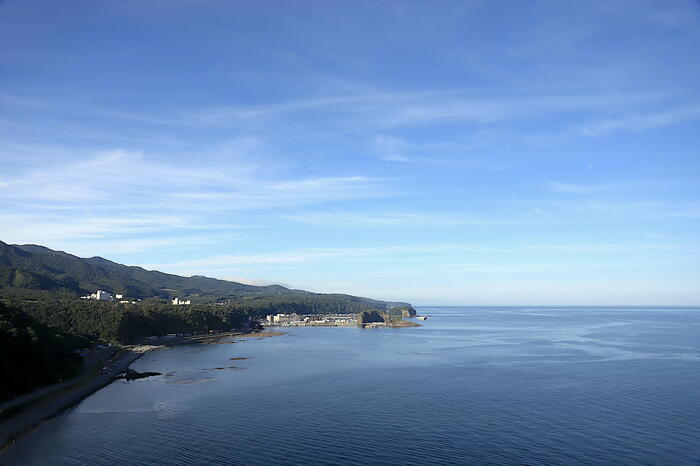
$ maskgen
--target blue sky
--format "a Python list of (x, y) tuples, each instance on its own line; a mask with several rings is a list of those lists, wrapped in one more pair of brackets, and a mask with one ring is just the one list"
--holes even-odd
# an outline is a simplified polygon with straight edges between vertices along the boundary
[(700, 304), (700, 3), (680, 0), (563, 1), (318, 1), (237, 2), (201, 1), (49, 2), (5, 0), (0, 7), (0, 240), (12, 243), (36, 243), (82, 256), (99, 255), (123, 263), (185, 275), (199, 274), (254, 283), (273, 282), (316, 291), (343, 292), (423, 304)]

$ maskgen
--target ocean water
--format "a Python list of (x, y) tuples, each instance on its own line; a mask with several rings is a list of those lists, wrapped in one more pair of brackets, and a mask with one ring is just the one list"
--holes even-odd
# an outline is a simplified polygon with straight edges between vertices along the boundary
[(151, 465), (242, 464), (427, 465), (431, 464), (700, 465), (700, 308), (483, 308), (423, 308), (418, 311), (431, 317), (419, 328), (389, 329), (327, 328), (291, 328), (286, 335), (226, 344), (183, 346), (149, 353), (131, 366), (139, 371), (159, 371), (166, 375), (129, 382), (117, 381), (35, 430), (0, 455), (2, 465), (91, 465), (106, 464)]

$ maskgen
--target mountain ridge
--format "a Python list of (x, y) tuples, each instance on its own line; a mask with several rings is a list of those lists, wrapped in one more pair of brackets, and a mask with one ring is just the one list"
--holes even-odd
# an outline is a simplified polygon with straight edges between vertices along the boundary
[(212, 303), (233, 300), (288, 296), (303, 297), (324, 296), (337, 298), (343, 301), (359, 302), (380, 309), (387, 309), (398, 306), (411, 306), (403, 302), (390, 302), (338, 293), (319, 293), (290, 289), (277, 284), (257, 286), (198, 275), (187, 277), (118, 263), (100, 256), (82, 258), (66, 252), (54, 250), (41, 245), (31, 244), (10, 244), (0, 241), (0, 297), (37, 294), (42, 295), (84, 295), (102, 289), (113, 294), (121, 294), (131, 299), (141, 299), (154, 298), (167, 299), (188, 297), (199, 303)]

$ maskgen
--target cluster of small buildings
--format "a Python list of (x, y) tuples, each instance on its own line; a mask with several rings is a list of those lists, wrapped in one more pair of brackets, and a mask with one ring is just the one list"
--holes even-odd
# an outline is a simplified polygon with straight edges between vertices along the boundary
[(108, 292), (102, 290), (98, 290), (90, 295), (86, 296), (82, 296), (81, 299), (93, 300), (104, 301), (113, 301), (116, 299), (122, 299), (124, 295), (118, 294), (114, 296)]
[[(119, 300), (119, 303), (127, 303), (136, 304), (136, 301), (130, 301), (124, 298), (123, 294), (115, 294), (114, 296), (110, 293), (106, 291), (102, 290), (97, 290), (96, 292), (86, 296), (82, 296), (81, 299), (90, 300), (105, 301), (110, 302)], [(176, 297), (171, 301), (173, 305), (190, 305), (192, 300), (186, 300), (180, 299)]]
[(89, 300), (106, 301), (110, 302), (118, 300), (120, 303), (124, 304), (128, 303), (132, 304), (136, 304), (136, 301), (130, 301), (124, 298), (123, 294), (115, 294), (114, 296), (110, 293), (106, 291), (101, 290), (97, 290), (96, 292), (86, 296), (82, 296), (81, 299)]
[(350, 326), (356, 324), (356, 314), (329, 314), (307, 315), (301, 315), (294, 313), (289, 314), (279, 314), (266, 316), (266, 321), (263, 325), (272, 326)]
[(266, 317), (267, 323), (271, 324), (274, 323), (278, 324), (287, 323), (298, 322), (303, 320), (302, 316), (293, 312), (292, 314), (285, 314), (267, 315)]

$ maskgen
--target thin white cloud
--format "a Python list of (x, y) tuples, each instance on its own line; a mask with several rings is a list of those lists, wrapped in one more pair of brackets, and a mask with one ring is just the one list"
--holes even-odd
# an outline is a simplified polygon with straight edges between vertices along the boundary
[(114, 150), (66, 163), (59, 163), (46, 167), (32, 167), (0, 178), (0, 192), (5, 202), (35, 206), (41, 205), (45, 208), (58, 205), (66, 209), (77, 207), (96, 209), (129, 210), (144, 208), (166, 211), (254, 209), (323, 202), (345, 199), (367, 198), (382, 195), (381, 179), (362, 176), (324, 177), (311, 177), (299, 179), (272, 178), (264, 161), (256, 164), (229, 157), (227, 164), (213, 166), (209, 163), (171, 164), (137, 152)]
[(700, 118), (700, 105), (695, 104), (681, 107), (672, 108), (658, 112), (629, 114), (610, 119), (604, 119), (584, 126), (579, 129), (580, 133), (590, 136), (602, 136), (615, 131), (631, 131), (635, 132), (658, 128), (673, 125), (677, 123), (689, 120)]
[(346, 248), (308, 248), (257, 254), (231, 255), (220, 255), (207, 258), (164, 264), (151, 264), (147, 267), (165, 267), (179, 270), (184, 269), (191, 270), (199, 268), (224, 267), (231, 267), (245, 265), (253, 265), (270, 264), (274, 265), (287, 264), (300, 264), (331, 260), (356, 260), (366, 258), (375, 258), (379, 256), (394, 255), (408, 253), (430, 253), (440, 249), (440, 247), (430, 246), (413, 246), (409, 247), (392, 246), (388, 247)]
[[(203, 247), (220, 246), (226, 246), (239, 239), (239, 235), (228, 231), (224, 234), (213, 232), (205, 234), (193, 234), (185, 229), (180, 236), (167, 236), (173, 230), (163, 230), (159, 236), (145, 237), (141, 234), (134, 234), (118, 239), (103, 239), (102, 237), (92, 238), (88, 241), (78, 235), (74, 237), (61, 237), (40, 243), (55, 249), (67, 251), (80, 257), (102, 256), (107, 258), (119, 256), (147, 253), (168, 253), (178, 256), (186, 253), (199, 252)], [(130, 260), (126, 265), (132, 265)]]
[[(413, 276), (460, 275), (471, 276), (483, 274), (493, 275), (514, 274), (521, 275), (543, 273), (564, 273), (588, 271), (615, 270), (634, 270), (641, 266), (648, 267), (651, 263), (612, 263), (588, 262), (580, 261), (539, 263), (535, 262), (515, 264), (507, 263), (476, 263), (472, 262), (425, 264), (418, 268), (409, 268), (377, 270), (367, 273), (367, 277), (378, 278), (395, 278)], [(679, 265), (678, 263), (655, 262), (650, 265), (660, 266)]]
[(478, 96), (471, 96), (458, 93), (446, 93), (437, 97), (399, 100), (391, 105), (385, 105), (380, 111), (374, 110), (371, 115), (367, 115), (365, 120), (387, 127), (412, 126), (422, 124), (433, 124), (451, 121), (482, 123), (502, 122), (527, 118), (571, 114), (583, 111), (591, 111), (606, 112), (637, 105), (641, 102), (652, 102), (651, 97), (638, 94), (581, 95), (566, 94), (513, 95), (508, 97)]
[(554, 93), (512, 93), (506, 96), (486, 94), (476, 95), (472, 92), (457, 89), (453, 90), (428, 90), (402, 93), (380, 92), (330, 96), (247, 106), (223, 106), (195, 109), (173, 109), (153, 115), (94, 107), (48, 102), (5, 95), (2, 100), (12, 105), (47, 112), (122, 119), (155, 126), (215, 126), (226, 126), (232, 124), (254, 124), (265, 118), (287, 118), (298, 113), (322, 115), (326, 124), (363, 126), (369, 128), (410, 126), (450, 121), (488, 123), (587, 111), (607, 112), (630, 108), (642, 104), (659, 103), (667, 98), (656, 93), (643, 94), (638, 92), (598, 94)]
[(141, 234), (177, 230), (188, 230), (197, 228), (185, 217), (172, 215), (133, 215), (124, 217), (104, 215), (97, 215), (83, 218), (80, 214), (55, 216), (44, 214), (9, 213), (0, 215), (0, 221), (3, 225), (3, 241), (22, 242), (36, 242), (72, 239), (86, 239), (117, 235)]
[(197, 110), (189, 114), (187, 119), (201, 124), (210, 124), (219, 125), (241, 120), (272, 116), (277, 116), (288, 113), (332, 107), (336, 108), (340, 107), (351, 108), (356, 106), (363, 107), (369, 104), (391, 103), (400, 100), (429, 97), (440, 93), (432, 91), (425, 92), (399, 93), (377, 93), (342, 95), (323, 98), (313, 98), (287, 102), (241, 107), (223, 106)]
[(225, 188), (215, 191), (195, 191), (171, 193), (172, 199), (179, 204), (183, 202), (196, 205), (204, 204), (210, 206), (207, 210), (246, 210), (320, 203), (343, 200), (372, 198), (387, 195), (380, 183), (380, 178), (356, 177), (324, 177), (278, 182), (263, 182), (253, 183), (234, 190)]
[(410, 162), (410, 159), (401, 155), (393, 153), (382, 156), (382, 160), (386, 161), (395, 162)]
[[(700, 254), (700, 245), (687, 243), (672, 245), (665, 243), (624, 243), (552, 244), (523, 244), (437, 244), (394, 246), (382, 246), (355, 248), (307, 248), (256, 254), (228, 255), (220, 255), (199, 259), (159, 264), (150, 264), (146, 267), (193, 271), (207, 269), (223, 270), (248, 266), (280, 266), (310, 264), (322, 262), (345, 262), (351, 261), (370, 262), (385, 262), (390, 258), (393, 262), (397, 256), (403, 261), (413, 262), (420, 259), (421, 264), (435, 263), (436, 260), (443, 260), (438, 266), (445, 268), (475, 266), (494, 266), (495, 257), (505, 258), (534, 256), (539, 258), (544, 253), (556, 255), (572, 254), (577, 256), (581, 253), (595, 254), (651, 252), (673, 252), (696, 255)], [(456, 258), (467, 256), (491, 257), (488, 262), (455, 263)], [(447, 263), (445, 257), (437, 259), (440, 254), (448, 256)]]
[(88, 157), (68, 162), (58, 162), (48, 166), (30, 169), (26, 172), (18, 174), (4, 180), (7, 198), (20, 197), (24, 199), (37, 199), (46, 201), (79, 202), (102, 201), (143, 196), (145, 192), (151, 195), (174, 190), (196, 188), (209, 183), (215, 182), (220, 184), (231, 178), (235, 178), (248, 171), (243, 166), (234, 171), (218, 170), (202, 167), (195, 168), (179, 167), (147, 157), (142, 153), (117, 149), (110, 151), (104, 151)]
[(599, 184), (580, 184), (564, 183), (551, 180), (547, 180), (546, 185), (549, 190), (560, 193), (573, 193), (586, 194), (606, 192), (611, 192), (640, 189), (648, 189), (652, 187), (657, 187), (669, 184), (667, 180), (644, 180), (622, 181), (611, 182)]
[(624, 202), (605, 200), (586, 200), (526, 201), (518, 202), (519, 219), (537, 224), (568, 224), (586, 222), (620, 222), (632, 220), (687, 219), (695, 219), (700, 218), (700, 204), (696, 202), (681, 202), (630, 201)]
[(408, 143), (402, 139), (392, 136), (381, 134), (377, 134), (374, 139), (374, 143), (381, 155), (382, 160), (393, 162), (408, 162), (411, 160), (399, 153), (411, 146)]
[(24, 243), (64, 244), (71, 239), (88, 240), (111, 251), (126, 253), (145, 249), (150, 243), (148, 239), (141, 243), (122, 237), (137, 234), (158, 234), (166, 237), (172, 231), (216, 231), (239, 228), (229, 215), (242, 210), (261, 210), (283, 207), (321, 204), (342, 200), (365, 199), (387, 195), (386, 185), (389, 180), (362, 176), (295, 177), (274, 168), (262, 158), (255, 162), (241, 160), (234, 148), (198, 156), (172, 163), (163, 158), (120, 149), (100, 152), (88, 157), (83, 156), (67, 161), (60, 160), (40, 166), (32, 162), (26, 168), (20, 164), (11, 171), (0, 174), (0, 204), (3, 208), (0, 220), (4, 225), (1, 240)]
[(430, 225), (439, 226), (465, 224), (493, 224), (488, 220), (465, 220), (455, 215), (441, 215), (429, 213), (397, 213), (379, 212), (375, 214), (351, 212), (307, 212), (303, 213), (281, 215), (281, 218), (308, 225), (338, 227), (357, 226), (423, 226)]

